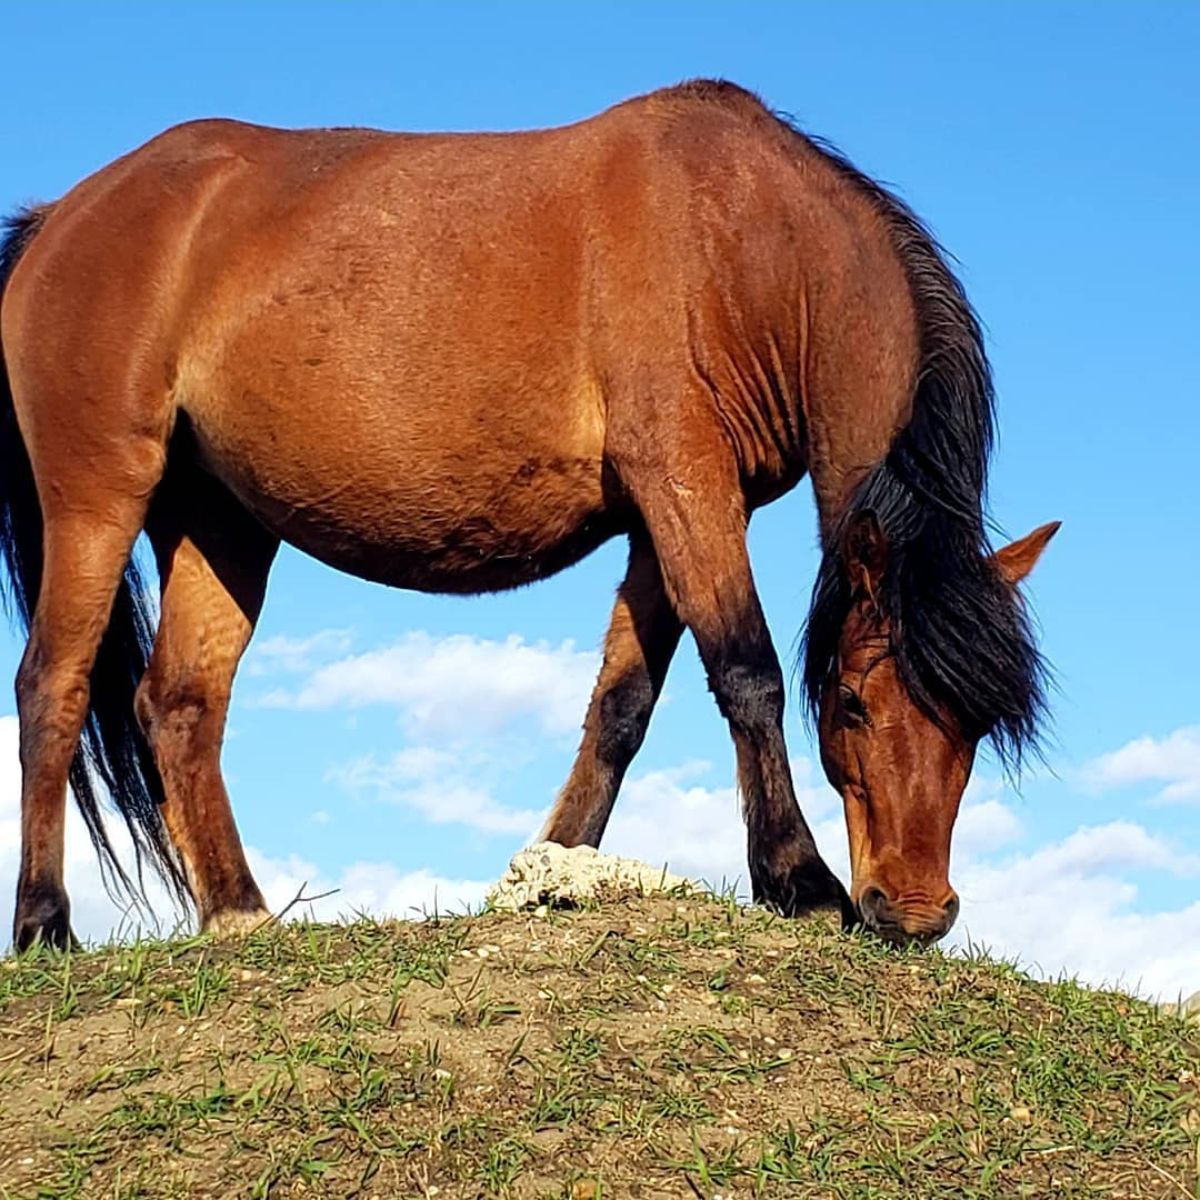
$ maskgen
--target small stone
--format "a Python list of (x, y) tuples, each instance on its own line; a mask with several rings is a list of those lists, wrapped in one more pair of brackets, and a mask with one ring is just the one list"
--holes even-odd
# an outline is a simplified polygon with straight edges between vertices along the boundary
[(1032, 1121), (1032, 1114), (1029, 1108), (1025, 1106), (1015, 1106), (1010, 1110), (1010, 1114), (1011, 1119), (1022, 1125), (1029, 1125)]
[(571, 1200), (594, 1200), (598, 1193), (598, 1185), (596, 1181), (591, 1179), (581, 1179), (574, 1182), (571, 1189)]
[(551, 843), (541, 843), (518, 853), (488, 897), (495, 908), (502, 911), (539, 910), (543, 907), (573, 907), (581, 903), (666, 892), (696, 887), (681, 877), (667, 874), (662, 868), (601, 853), (591, 846), (567, 848)]
[(1178, 1016), (1186, 1020), (1200, 1021), (1200, 990), (1180, 1001), (1164, 1003), (1160, 1006), (1161, 1010), (1167, 1013)]

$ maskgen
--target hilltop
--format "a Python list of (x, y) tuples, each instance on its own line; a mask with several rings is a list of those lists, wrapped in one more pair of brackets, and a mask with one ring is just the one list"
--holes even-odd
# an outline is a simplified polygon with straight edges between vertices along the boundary
[(787, 922), (728, 901), (679, 893), (568, 911), (467, 916), (414, 922), (275, 926), (232, 948), (198, 939), (0, 962), (0, 1197), (400, 1197), (629, 1198), (790, 1196), (848, 1200), (1033, 1196), (1183, 1197), (1200, 1195), (1200, 1027), (1125, 995), (1031, 980), (1004, 963), (894, 951), (818, 922)]

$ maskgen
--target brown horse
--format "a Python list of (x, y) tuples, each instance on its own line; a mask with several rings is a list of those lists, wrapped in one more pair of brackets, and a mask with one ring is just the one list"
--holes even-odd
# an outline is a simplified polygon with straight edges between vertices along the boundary
[[(3, 246), (3, 547), (16, 608), (30, 630), (17, 682), (23, 772), (22, 852), (13, 941), (71, 941), (62, 870), (65, 793), (70, 782), (103, 862), (127, 885), (107, 843), (96, 799), (107, 789), (148, 859), (195, 902), (202, 928), (225, 933), (260, 922), (264, 906), (239, 841), (218, 763), (232, 680), (257, 618), (281, 538), (344, 571), (401, 588), (467, 593), (514, 587), (559, 571), (618, 533), (631, 543), (578, 758), (543, 835), (565, 844), (598, 843), (684, 627), (690, 629), (736, 746), (754, 897), (788, 915), (830, 905), (896, 940), (941, 936), (958, 910), (948, 879), (951, 828), (980, 739), (1015, 757), (1036, 733), (1043, 671), (1016, 589), (1055, 529), (1050, 525), (991, 555), (981, 504), (992, 434), (992, 387), (977, 320), (932, 238), (905, 205), (732, 84), (699, 81), (637, 98), (572, 127), (505, 135), (400, 135), (360, 129), (285, 131), (220, 120), (180, 125), (98, 172), (57, 202), (14, 217)], [(824, 555), (806, 633), (805, 681), (828, 777), (844, 798), (854, 871), (850, 897), (822, 861), (795, 799), (782, 730), (784, 683), (752, 579), (745, 538), (749, 515), (808, 474), (814, 483)], [(155, 551), (162, 588), (157, 631), (129, 555), (143, 527)]]

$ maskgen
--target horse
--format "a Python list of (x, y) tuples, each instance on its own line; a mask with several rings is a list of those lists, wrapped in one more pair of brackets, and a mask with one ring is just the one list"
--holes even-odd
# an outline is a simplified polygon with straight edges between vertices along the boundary
[[(390, 587), (479, 594), (536, 582), (620, 535), (630, 544), (577, 757), (541, 836), (564, 845), (598, 845), (684, 629), (690, 630), (735, 747), (753, 899), (789, 917), (827, 908), (893, 942), (929, 942), (948, 931), (960, 904), (948, 878), (952, 828), (978, 745), (987, 738), (1010, 766), (1037, 743), (1048, 673), (1018, 589), (1058, 526), (1053, 522), (994, 552), (983, 501), (994, 427), (994, 391), (978, 319), (934, 237), (904, 202), (752, 93), (725, 81), (697, 80), (636, 97), (573, 125), (515, 133), (407, 134), (356, 128), (284, 130), (219, 119), (180, 124), (93, 174), (61, 198), (9, 218), (1, 252), (0, 543), (14, 612), (29, 634), (16, 682), (23, 775), (14, 947), (73, 944), (62, 866), (66, 793), (71, 788), (109, 881), (135, 887), (113, 853), (100, 810), (105, 795), (128, 825), (139, 856), (196, 908), (200, 930), (227, 936), (259, 926), (268, 913), (242, 849), (219, 763), (233, 677), (260, 614), (269, 570), (282, 540), (336, 568)], [(783, 731), (785, 680), (755, 589), (745, 539), (751, 515), (810, 476), (822, 554), (801, 649), (804, 694), (827, 777), (843, 799), (853, 868), (849, 892), (823, 861), (795, 797)], [(145, 531), (161, 581), (157, 605), (147, 593), (132, 550)]]

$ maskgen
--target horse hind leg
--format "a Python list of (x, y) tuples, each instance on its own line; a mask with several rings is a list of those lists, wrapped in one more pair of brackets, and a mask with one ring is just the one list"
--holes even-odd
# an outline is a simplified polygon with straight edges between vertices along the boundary
[(138, 689), (134, 707), (157, 763), (164, 790), (163, 817), (173, 843), (183, 863), (202, 930), (224, 936), (249, 931), (269, 918), (264, 899), (249, 869), (221, 774), (220, 755), (234, 676), (262, 607), (268, 574), (279, 543), (218, 483), (197, 470), (176, 466), (174, 459), (146, 526), (158, 561), (162, 589), (161, 618), (148, 669)]
[(38, 940), (61, 949), (72, 942), (69, 920), (70, 907), (63, 879), (65, 809), (68, 775), (88, 708), (91, 673), (121, 579), (141, 523), (142, 506), (130, 497), (110, 498), (101, 516), (84, 513), (52, 517), (45, 522), (41, 582), (27, 646), (18, 671), (16, 688), (20, 728), (22, 850), (13, 927), (14, 948), (22, 951)]

